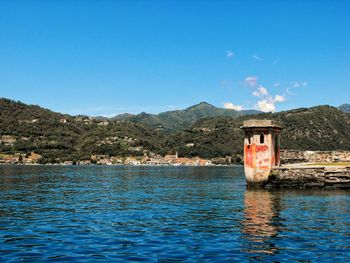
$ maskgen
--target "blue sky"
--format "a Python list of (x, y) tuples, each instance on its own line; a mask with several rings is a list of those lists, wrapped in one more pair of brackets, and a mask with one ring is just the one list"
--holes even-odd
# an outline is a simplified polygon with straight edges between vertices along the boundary
[(137, 113), (143, 111), (154, 113), (187, 107), (202, 101), (221, 107), (241, 109), (281, 110), (325, 104), (337, 106), (350, 100), (350, 1), (303, 1), (299, 0), (281, 1), (203, 1), (76, 1), (60, 0), (32, 1), (0, 0), (0, 96), (40, 105), (53, 110), (66, 113), (110, 116), (125, 112)]

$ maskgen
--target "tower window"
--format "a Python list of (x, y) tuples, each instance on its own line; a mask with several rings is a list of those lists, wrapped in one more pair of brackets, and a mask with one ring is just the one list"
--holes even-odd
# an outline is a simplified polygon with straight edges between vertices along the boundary
[(263, 132), (260, 136), (260, 144), (264, 144), (264, 135)]

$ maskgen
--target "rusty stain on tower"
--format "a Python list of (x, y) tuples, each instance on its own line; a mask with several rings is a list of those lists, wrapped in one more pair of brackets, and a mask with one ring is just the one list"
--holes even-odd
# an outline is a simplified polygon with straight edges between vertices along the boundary
[(249, 187), (262, 185), (267, 180), (272, 168), (280, 165), (280, 141), (279, 134), (282, 129), (281, 123), (270, 120), (249, 120), (244, 122), (242, 128), (245, 134), (244, 141), (244, 162), (245, 174), (247, 182), (247, 186)]

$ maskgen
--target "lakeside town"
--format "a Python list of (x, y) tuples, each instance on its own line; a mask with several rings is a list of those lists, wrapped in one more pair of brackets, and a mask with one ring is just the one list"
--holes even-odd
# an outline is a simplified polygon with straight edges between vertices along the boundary
[(69, 160), (64, 161), (55, 163), (41, 163), (42, 156), (33, 152), (29, 154), (17, 153), (6, 154), (8, 153), (0, 153), (0, 164), (15, 165), (37, 165), (41, 164), (60, 165), (143, 165), (154, 166), (158, 165), (165, 166), (201, 166), (224, 165), (231, 164), (231, 157), (221, 158), (205, 159), (198, 157), (189, 158), (187, 157), (179, 157), (177, 153), (173, 155), (167, 155), (163, 156), (155, 154), (151, 156), (137, 156), (123, 157), (104, 155), (92, 155), (90, 159), (86, 160), (71, 161)]

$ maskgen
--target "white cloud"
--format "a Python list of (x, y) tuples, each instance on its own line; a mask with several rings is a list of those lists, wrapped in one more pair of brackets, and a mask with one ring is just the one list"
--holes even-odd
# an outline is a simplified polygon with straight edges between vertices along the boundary
[(262, 101), (258, 101), (258, 108), (260, 111), (267, 112), (275, 112), (276, 108), (273, 102), (272, 102), (268, 100), (260, 100)]
[(232, 109), (237, 111), (241, 111), (243, 108), (242, 106), (238, 105), (234, 105), (234, 104), (230, 102), (226, 102), (223, 104), (223, 108), (228, 109)]
[(268, 94), (268, 92), (266, 88), (265, 88), (261, 85), (260, 84), (259, 88), (252, 93), (253, 95), (258, 97), (263, 96), (267, 96)]
[(292, 87), (295, 88), (303, 87), (307, 86), (307, 82), (303, 81), (303, 82), (298, 81), (294, 81), (293, 83), (292, 81)]
[(262, 86), (260, 86), (258, 90), (259, 90), (259, 92), (263, 95), (268, 95), (267, 89)]
[(245, 78), (244, 82), (247, 86), (251, 87), (255, 87), (258, 83), (258, 78), (254, 76), (249, 76)]
[(286, 90), (287, 95), (291, 95), (290, 96), (296, 95), (291, 91), (291, 89), (289, 86)]
[(252, 57), (256, 60), (263, 60), (263, 58), (257, 55), (253, 55)]
[(273, 98), (273, 102), (283, 102), (287, 99), (283, 96), (279, 95), (275, 95), (274, 100)]
[(286, 88), (286, 92), (287, 94), (292, 96), (297, 95), (293, 92), (294, 90), (292, 89), (299, 88), (307, 87), (308, 83), (305, 81), (294, 81), (289, 83), (289, 87)]
[[(266, 88), (258, 82), (258, 78), (254, 76), (247, 76), (244, 81), (246, 85), (253, 89), (252, 95), (259, 98), (255, 107), (261, 111), (266, 112), (275, 112), (276, 110), (276, 103), (281, 103), (285, 101), (286, 101), (286, 97), (283, 95), (278, 95), (280, 94), (273, 95), (268, 92), (267, 88)], [(280, 86), (280, 82), (277, 82), (272, 85), (276, 88)], [(299, 85), (303, 85), (304, 83), (303, 82)], [(294, 81), (293, 84), (295, 84)]]
[(294, 82), (293, 85), (294, 88), (296, 88), (300, 87), (300, 83), (298, 82)]
[(286, 99), (284, 96), (278, 95), (273, 96), (275, 97), (271, 97), (271, 96), (267, 99), (262, 100), (258, 101), (257, 106), (260, 111), (267, 112), (275, 112), (276, 110), (276, 103), (280, 103), (286, 101)]
[(227, 50), (226, 53), (227, 58), (233, 58), (234, 54), (235, 55), (233, 51), (229, 50)]

